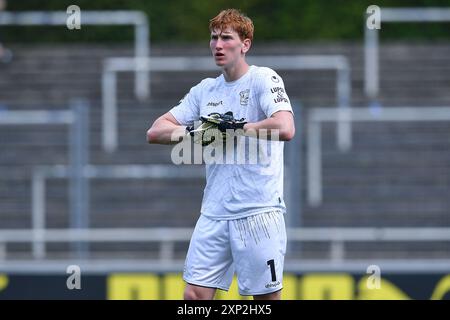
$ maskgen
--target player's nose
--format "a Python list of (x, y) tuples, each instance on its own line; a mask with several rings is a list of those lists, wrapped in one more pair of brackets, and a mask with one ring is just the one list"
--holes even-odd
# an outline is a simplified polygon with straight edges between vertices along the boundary
[(217, 39), (215, 43), (215, 47), (216, 49), (220, 49), (220, 51), (223, 47), (223, 42), (220, 38), (218, 39)]

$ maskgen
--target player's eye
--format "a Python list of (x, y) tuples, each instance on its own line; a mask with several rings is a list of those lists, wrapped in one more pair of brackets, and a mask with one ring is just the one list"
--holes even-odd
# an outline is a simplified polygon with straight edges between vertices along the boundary
[(218, 38), (218, 36), (216, 35), (212, 35), (211, 38), (213, 40), (217, 40)]

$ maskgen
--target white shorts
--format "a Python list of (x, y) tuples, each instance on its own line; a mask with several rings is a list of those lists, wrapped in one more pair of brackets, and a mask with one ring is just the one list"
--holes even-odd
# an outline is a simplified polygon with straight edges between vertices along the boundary
[(272, 211), (234, 220), (213, 220), (201, 215), (194, 230), (187, 255), (183, 275), (183, 279), (189, 284), (220, 289), (228, 291), (235, 271), (237, 275), (239, 291), (240, 295), (258, 295), (271, 293), (282, 289), (284, 258), (286, 250), (286, 231), (283, 213), (278, 211)]

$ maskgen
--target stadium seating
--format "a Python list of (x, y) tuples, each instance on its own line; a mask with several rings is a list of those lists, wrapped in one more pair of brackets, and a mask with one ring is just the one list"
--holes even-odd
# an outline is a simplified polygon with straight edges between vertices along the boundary
[[(325, 125), (323, 134), (324, 204), (313, 209), (303, 202), (302, 226), (450, 226), (449, 210), (450, 172), (449, 123), (438, 123), (383, 123), (354, 125), (354, 144), (350, 153), (341, 153), (336, 149), (334, 125)], [(170, 164), (170, 146), (147, 146), (145, 136), (146, 130), (157, 117), (168, 110), (194, 85), (205, 77), (219, 74), (208, 72), (172, 72), (152, 74), (152, 99), (140, 103), (133, 96), (134, 77), (132, 73), (121, 74), (118, 81), (119, 123), (119, 149), (111, 154), (101, 151), (101, 81), (102, 59), (107, 57), (132, 56), (132, 50), (124, 46), (8, 45), (15, 54), (11, 64), (0, 64), (0, 109), (20, 110), (37, 109), (66, 109), (71, 98), (84, 97), (91, 102), (90, 159), (91, 164)], [(204, 183), (203, 179), (141, 180), (98, 180), (91, 181), (91, 227), (192, 227), (198, 215)], [(30, 175), (35, 165), (67, 164), (68, 139), (66, 126), (0, 126), (0, 228), (30, 228)], [(385, 106), (450, 106), (450, 47), (446, 44), (416, 44), (397, 43), (384, 45), (381, 52), (381, 104)], [(367, 101), (364, 94), (362, 45), (357, 44), (254, 45), (253, 54), (343, 54), (350, 58), (352, 70), (352, 106), (367, 106)], [(310, 107), (331, 107), (335, 105), (335, 74), (330, 71), (281, 72), (290, 98), (300, 100), (306, 112)], [(47, 183), (47, 226), (63, 228), (68, 226), (67, 181), (54, 178)], [(208, 46), (171, 47), (153, 45), (152, 55), (208, 55)], [(305, 142), (304, 133), (298, 132), (296, 138)]]

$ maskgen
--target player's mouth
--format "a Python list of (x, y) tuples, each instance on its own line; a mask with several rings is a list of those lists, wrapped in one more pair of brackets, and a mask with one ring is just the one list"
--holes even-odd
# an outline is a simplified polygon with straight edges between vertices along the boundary
[(218, 52), (216, 53), (214, 54), (216, 55), (214, 55), (216, 59), (219, 59), (224, 57), (226, 56), (222, 53)]

